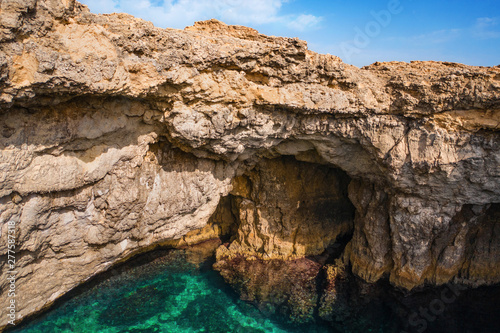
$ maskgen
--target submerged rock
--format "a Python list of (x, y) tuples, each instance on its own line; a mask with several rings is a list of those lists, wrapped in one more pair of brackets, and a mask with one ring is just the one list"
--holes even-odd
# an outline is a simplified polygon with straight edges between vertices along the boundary
[(248, 301), (256, 305), (260, 311), (268, 315), (277, 315), (294, 323), (303, 323), (313, 321), (319, 297), (318, 292), (319, 288), (317, 278), (322, 266), (316, 261), (305, 258), (290, 260), (263, 260), (259, 259), (249, 260), (242, 257), (236, 257), (229, 260), (221, 260), (216, 263), (215, 267), (240, 296), (242, 300)]
[[(227, 244), (220, 248), (226, 258), (240, 255), (262, 259), (292, 259), (320, 253), (342, 235), (353, 235), (343, 254), (355, 274), (371, 284), (388, 277), (393, 286), (408, 289), (454, 282), (476, 287), (500, 282), (500, 240), (498, 209), (500, 201), (500, 69), (441, 62), (377, 63), (360, 69), (343, 63), (338, 57), (310, 52), (305, 42), (295, 39), (265, 36), (250, 28), (226, 25), (213, 19), (182, 30), (156, 28), (150, 23), (125, 14), (96, 15), (74, 0), (9, 1), (0, 3), (0, 304), (8, 302), (7, 260), (8, 228), (15, 225), (17, 320), (42, 309), (84, 281), (135, 254), (161, 245), (180, 246), (222, 236)], [(222, 197), (228, 197), (229, 209), (217, 208)], [(0, 327), (7, 325), (6, 317), (0, 317)]]

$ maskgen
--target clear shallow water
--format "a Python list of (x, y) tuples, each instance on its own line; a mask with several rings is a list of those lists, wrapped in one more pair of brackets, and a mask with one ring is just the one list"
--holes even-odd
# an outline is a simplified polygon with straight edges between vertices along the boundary
[(76, 295), (30, 323), (10, 332), (37, 333), (84, 332), (128, 332), (132, 333), (181, 332), (267, 332), (328, 332), (328, 328), (317, 325), (290, 326), (273, 319), (265, 317), (253, 306), (242, 301), (224, 284), (222, 278), (212, 270), (209, 262), (199, 264), (183, 250), (173, 250), (147, 263), (134, 265), (116, 270), (106, 278), (87, 286)]

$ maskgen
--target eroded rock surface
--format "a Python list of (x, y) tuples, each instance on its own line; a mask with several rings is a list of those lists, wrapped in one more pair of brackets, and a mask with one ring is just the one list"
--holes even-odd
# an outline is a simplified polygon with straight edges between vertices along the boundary
[(292, 259), (301, 258), (307, 255), (320, 255), (340, 237), (350, 233), (352, 228), (354, 210), (347, 197), (347, 186), (350, 178), (341, 171), (322, 165), (296, 161), (292, 156), (268, 160), (264, 159), (245, 175), (235, 178), (233, 183), (231, 211), (234, 215), (234, 223), (238, 226), (234, 238), (228, 247), (221, 246), (216, 257), (228, 259), (235, 256), (253, 257), (263, 259)]
[[(17, 320), (46, 306), (62, 294), (126, 257), (159, 244), (188, 243), (223, 234), (225, 229), (243, 232), (223, 246), (237, 253), (271, 259), (316, 254), (349, 226), (353, 235), (345, 253), (355, 273), (370, 283), (387, 276), (394, 285), (409, 289), (426, 283), (439, 284), (452, 280), (475, 286), (500, 282), (500, 239), (498, 211), (500, 200), (500, 67), (487, 68), (435, 62), (377, 63), (361, 69), (345, 64), (337, 57), (313, 53), (298, 39), (267, 37), (250, 28), (229, 26), (215, 20), (198, 23), (184, 30), (162, 29), (126, 14), (96, 15), (74, 0), (4, 0), (0, 2), (0, 200), (1, 307), (7, 303), (7, 222), (16, 223)], [(336, 205), (307, 188), (329, 186), (328, 173), (342, 173), (352, 179), (347, 194), (356, 210), (352, 222), (328, 224), (333, 213), (324, 207), (316, 212), (313, 205)], [(232, 192), (239, 197), (239, 226), (207, 224), (222, 197)], [(262, 193), (238, 193), (238, 179), (259, 175), (264, 190), (276, 192), (283, 181), (283, 195), (267, 202)], [(300, 170), (304, 177), (291, 181), (283, 155), (314, 165), (320, 179)], [(288, 243), (294, 232), (304, 240), (299, 248), (268, 240), (280, 222)], [(300, 215), (300, 200), (308, 202), (310, 215)], [(260, 214), (260, 224), (251, 224), (251, 214)], [(237, 215), (219, 210), (227, 222)], [(320, 235), (314, 230), (318, 225), (326, 231)], [(340, 191), (332, 181), (332, 194)], [(6, 325), (6, 317), (0, 317), (0, 326)], [(279, 209), (287, 210), (279, 220)]]

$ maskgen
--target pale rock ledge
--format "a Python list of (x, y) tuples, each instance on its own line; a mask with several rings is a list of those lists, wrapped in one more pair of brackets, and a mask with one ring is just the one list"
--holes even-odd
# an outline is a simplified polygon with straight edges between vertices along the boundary
[[(322, 252), (340, 235), (353, 234), (344, 254), (357, 275), (371, 282), (387, 276), (394, 285), (410, 289), (421, 284), (440, 284), (451, 280), (476, 286), (500, 282), (500, 69), (439, 62), (377, 63), (360, 69), (343, 63), (338, 57), (311, 52), (301, 40), (265, 36), (250, 28), (230, 26), (212, 19), (181, 30), (155, 28), (152, 24), (125, 14), (95, 15), (75, 0), (4, 0), (0, 2), (0, 260), (0, 306), (7, 304), (7, 222), (16, 223), (17, 288), (18, 320), (49, 305), (59, 296), (118, 262), (160, 244), (189, 243), (220, 235), (223, 229), (236, 228), (234, 242), (217, 253), (222, 256), (235, 254), (284, 259)], [(231, 196), (240, 226), (217, 225), (224, 214), (221, 198)], [(342, 213), (333, 218), (329, 206)], [(314, 181), (313, 170), (325, 181)], [(6, 316), (0, 317), (0, 327), (6, 325)], [(287, 190), (283, 197), (275, 191)]]

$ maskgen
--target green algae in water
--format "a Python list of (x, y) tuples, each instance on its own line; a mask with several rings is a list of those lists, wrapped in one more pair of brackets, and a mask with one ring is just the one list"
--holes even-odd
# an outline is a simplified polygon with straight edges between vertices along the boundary
[(91, 286), (30, 323), (11, 332), (29, 333), (90, 332), (129, 332), (133, 333), (188, 332), (246, 332), (250, 333), (279, 332), (329, 332), (327, 328), (312, 324), (293, 327), (264, 316), (253, 306), (242, 301), (224, 284), (221, 277), (210, 268), (210, 264), (200, 265), (189, 263), (184, 250), (173, 250), (160, 257), (139, 266), (123, 269), (114, 275)]

